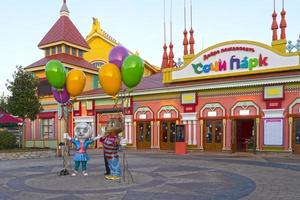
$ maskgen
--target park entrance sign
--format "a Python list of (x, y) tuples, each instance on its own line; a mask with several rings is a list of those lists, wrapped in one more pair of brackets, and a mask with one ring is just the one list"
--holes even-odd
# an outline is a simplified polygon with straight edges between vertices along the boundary
[(299, 57), (295, 55), (282, 54), (282, 53), (274, 51), (271, 47), (264, 44), (250, 41), (232, 41), (219, 44), (206, 49), (195, 56), (195, 58), (189, 63), (183, 67), (174, 69), (172, 73), (172, 82), (193, 80), (211, 78), (215, 78), (244, 75), (291, 70), (300, 68), (299, 63)]

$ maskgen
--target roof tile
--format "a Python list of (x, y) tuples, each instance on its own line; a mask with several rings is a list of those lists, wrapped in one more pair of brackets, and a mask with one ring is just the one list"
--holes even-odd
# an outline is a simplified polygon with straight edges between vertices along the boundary
[(63, 42), (63, 41), (85, 48), (90, 48), (89, 46), (83, 37), (73, 23), (68, 16), (61, 16), (44, 37), (38, 45), (38, 47), (39, 47), (53, 43), (58, 42)]
[[(134, 88), (134, 91), (148, 90), (150, 89), (161, 88), (165, 87), (165, 85), (162, 81), (162, 73), (158, 73), (148, 77), (144, 77), (138, 86)], [(82, 96), (97, 95), (104, 94), (103, 90), (100, 88), (96, 88), (98, 89), (95, 89), (83, 92), (80, 96)], [(124, 88), (125, 90), (126, 87), (123, 83), (122, 88)]]
[(45, 66), (50, 60), (55, 59), (60, 61), (63, 63), (69, 64), (85, 68), (86, 69), (92, 70), (94, 71), (98, 71), (98, 69), (88, 62), (82, 58), (81, 57), (77, 57), (67, 54), (61, 53), (63, 54), (58, 54), (50, 56), (45, 57), (33, 63), (25, 68), (26, 69), (27, 69), (40, 66)]

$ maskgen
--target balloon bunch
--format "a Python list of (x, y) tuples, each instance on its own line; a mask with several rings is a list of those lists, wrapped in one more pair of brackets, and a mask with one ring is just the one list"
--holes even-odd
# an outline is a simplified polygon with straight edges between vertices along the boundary
[(143, 77), (144, 69), (144, 62), (139, 56), (135, 55), (130, 55), (127, 49), (122, 46), (116, 46), (110, 51), (109, 58), (109, 63), (104, 64), (99, 70), (99, 81), (101, 86), (105, 93), (111, 96), (114, 100), (121, 89), (122, 81), (127, 86), (129, 91), (132, 91), (134, 87), (138, 85)]
[(63, 65), (60, 61), (56, 60), (50, 60), (46, 65), (45, 74), (46, 72), (46, 77), (49, 83), (52, 87), (51, 89), (54, 97), (57, 102), (63, 104), (67, 103), (69, 101), (70, 97), (70, 96), (74, 97), (80, 94), (83, 90), (85, 86), (86, 78), (85, 74), (82, 71), (74, 69), (70, 70), (67, 74)]

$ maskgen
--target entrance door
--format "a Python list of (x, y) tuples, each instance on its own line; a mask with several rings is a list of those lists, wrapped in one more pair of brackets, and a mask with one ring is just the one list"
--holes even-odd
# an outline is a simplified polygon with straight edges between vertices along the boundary
[(236, 151), (244, 151), (253, 150), (254, 147), (255, 149), (255, 126), (254, 119), (237, 119), (236, 122), (236, 132), (235, 130), (236, 136)]
[(161, 121), (160, 130), (160, 149), (165, 150), (174, 150), (175, 146), (175, 142), (176, 126), (176, 122), (174, 121)]
[(151, 122), (138, 122), (137, 131), (137, 149), (150, 149), (151, 147)]
[(207, 120), (205, 121), (204, 134), (204, 150), (207, 151), (220, 151), (222, 150), (223, 138), (223, 125), (222, 120)]
[(300, 118), (294, 118), (294, 124), (293, 139), (293, 152), (297, 154), (300, 154)]

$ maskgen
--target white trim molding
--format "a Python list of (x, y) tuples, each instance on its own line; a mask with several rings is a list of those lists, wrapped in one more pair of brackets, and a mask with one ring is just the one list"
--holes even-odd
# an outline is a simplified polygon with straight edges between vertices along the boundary
[(197, 119), (197, 113), (196, 112), (194, 113), (181, 113), (181, 118), (182, 116), (181, 121), (187, 121), (191, 120), (192, 121), (196, 121)]
[(285, 109), (263, 109), (264, 115), (263, 119), (264, 118), (284, 118), (284, 115), (283, 114)]

